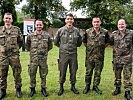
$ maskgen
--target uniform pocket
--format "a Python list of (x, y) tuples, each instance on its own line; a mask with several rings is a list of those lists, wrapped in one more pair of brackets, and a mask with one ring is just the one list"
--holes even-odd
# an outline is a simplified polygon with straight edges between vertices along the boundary
[(61, 42), (64, 44), (68, 43), (68, 40), (69, 36), (68, 38), (67, 33), (63, 33), (65, 34), (62, 34), (61, 38)]
[(13, 35), (15, 36), (11, 36), (11, 45), (16, 45), (17, 43), (17, 36)]
[(0, 36), (0, 44), (1, 46), (5, 45), (5, 35), (1, 35), (3, 36)]
[(131, 45), (132, 43), (132, 39), (128, 38), (125, 38), (125, 43), (127, 47)]
[(73, 39), (73, 43), (77, 44), (77, 43), (79, 36), (74, 35)]
[(43, 39), (42, 42), (42, 44), (44, 48), (48, 48), (48, 39)]
[(105, 44), (105, 35), (101, 35), (99, 38), (99, 45), (101, 45)]
[(31, 76), (35, 74), (34, 71), (34, 67), (29, 64), (28, 67), (29, 76), (30, 74)]
[(39, 47), (38, 46), (38, 39), (32, 39), (31, 42), (31, 49)]

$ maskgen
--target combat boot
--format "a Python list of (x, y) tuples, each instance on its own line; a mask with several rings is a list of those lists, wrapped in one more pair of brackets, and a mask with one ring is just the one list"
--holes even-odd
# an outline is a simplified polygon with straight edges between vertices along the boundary
[(31, 89), (29, 96), (30, 97), (32, 97), (36, 92), (36, 91), (34, 87), (29, 89)]
[(125, 91), (125, 95), (123, 96), (127, 99), (125, 100), (132, 100), (132, 98), (130, 94), (130, 91)]
[(6, 95), (6, 89), (1, 89), (0, 98), (0, 100), (2, 100), (2, 97), (3, 99)]
[(121, 91), (120, 87), (116, 87), (116, 88), (112, 94), (112, 95), (116, 96), (114, 95), (117, 95), (121, 93)]
[(90, 85), (87, 84), (84, 90), (83, 89), (83, 94), (89, 93), (88, 92), (90, 89)]
[(97, 93), (101, 95), (102, 93), (101, 89), (100, 91), (99, 88), (97, 86), (93, 86), (93, 90)]
[(47, 97), (48, 95), (47, 91), (46, 93), (46, 88), (42, 88), (41, 91), (43, 95), (43, 96)]
[(75, 84), (72, 84), (71, 87), (71, 91), (73, 91), (73, 93), (78, 94), (79, 94), (79, 91), (75, 88)]
[(58, 96), (61, 96), (63, 93), (64, 92), (63, 83), (61, 83), (60, 86), (59, 93), (58, 91)]
[(22, 96), (21, 88), (17, 88), (16, 91), (16, 96), (19, 98), (23, 97)]

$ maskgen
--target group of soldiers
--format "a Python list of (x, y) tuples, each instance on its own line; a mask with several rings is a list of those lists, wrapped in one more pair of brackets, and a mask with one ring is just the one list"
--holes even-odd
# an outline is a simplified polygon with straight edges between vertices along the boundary
[[(114, 84), (116, 88), (112, 94), (117, 95), (121, 93), (121, 74), (123, 70), (124, 82), (125, 93), (124, 97), (128, 100), (131, 100), (132, 98), (130, 94), (132, 83), (131, 84), (132, 65), (132, 61), (133, 39), (133, 31), (126, 28), (126, 22), (124, 19), (120, 19), (117, 24), (118, 30), (115, 31), (109, 34), (108, 30), (101, 27), (101, 21), (99, 17), (94, 17), (92, 20), (92, 28), (87, 29), (85, 34), (81, 37), (79, 30), (73, 26), (74, 18), (72, 14), (68, 13), (66, 16), (65, 21), (66, 25), (60, 28), (57, 32), (54, 39), (54, 43), (59, 49), (59, 57), (58, 61), (59, 75), (59, 81), (60, 87), (58, 92), (58, 96), (62, 95), (64, 91), (64, 84), (66, 80), (66, 75), (68, 64), (69, 66), (70, 77), (71, 87), (71, 91), (76, 94), (79, 94), (79, 91), (75, 88), (76, 80), (76, 73), (78, 68), (77, 51), (77, 47), (81, 46), (83, 41), (86, 48), (86, 60), (85, 64), (86, 70), (85, 81), (86, 85), (83, 91), (84, 95), (89, 92), (92, 78), (93, 71), (94, 73), (93, 86), (93, 90), (97, 93), (101, 95), (102, 91), (98, 87), (100, 83), (101, 75), (102, 70), (104, 65), (104, 54), (105, 48), (110, 44), (113, 48), (113, 59), (112, 63), (115, 76), (115, 82)], [(22, 82), (21, 75), (21, 66), (19, 56), (19, 50), (23, 43), (23, 35), (18, 27), (12, 25), (13, 20), (11, 13), (5, 13), (3, 20), (5, 25), (0, 27), (0, 91), (1, 89), (0, 96), (0, 100), (6, 96), (7, 80), (8, 70), (10, 65), (12, 69), (14, 78), (16, 91), (16, 95), (18, 98), (22, 97), (22, 93), (21, 89), (22, 85), (21, 80)], [(43, 96), (47, 97), (48, 95), (46, 88), (46, 77), (48, 73), (48, 69), (47, 60), (48, 52), (53, 48), (52, 41), (48, 33), (42, 30), (44, 26), (42, 20), (36, 20), (35, 25), (35, 31), (31, 33), (27, 36), (26, 44), (26, 48), (30, 53), (30, 62), (28, 66), (28, 70), (30, 78), (30, 90), (29, 97), (32, 97), (36, 92), (36, 74), (39, 66), (39, 70), (41, 81), (41, 91)]]

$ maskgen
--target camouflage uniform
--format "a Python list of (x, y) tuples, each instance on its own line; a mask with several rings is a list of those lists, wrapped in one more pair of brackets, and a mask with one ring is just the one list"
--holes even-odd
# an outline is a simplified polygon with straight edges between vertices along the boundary
[(95, 71), (94, 76), (94, 80), (93, 84), (94, 86), (98, 86), (100, 82), (100, 78), (103, 67), (104, 61), (104, 52), (106, 43), (108, 43), (109, 35), (108, 36), (108, 31), (106, 29), (102, 28), (101, 27), (98, 33), (95, 32), (93, 28), (89, 28), (91, 29), (86, 30), (86, 32), (83, 37), (83, 43), (85, 44), (86, 48), (86, 60), (85, 64), (86, 68), (86, 72), (85, 79), (86, 85), (90, 85), (91, 83), (92, 76), (93, 72), (93, 70)]
[(58, 30), (54, 41), (55, 45), (59, 47), (59, 65), (60, 77), (59, 81), (60, 83), (64, 83), (66, 79), (66, 75), (67, 67), (69, 64), (70, 74), (70, 78), (71, 84), (75, 84), (76, 82), (76, 73), (78, 68), (77, 55), (77, 47), (80, 47), (82, 43), (82, 39), (79, 32), (77, 28), (73, 27), (72, 29), (67, 29), (67, 27), (65, 26), (63, 27)]
[(22, 45), (23, 41), (23, 37), (21, 32), (19, 28), (15, 26), (10, 26), (12, 27), (8, 30), (3, 26), (1, 26), (0, 29), (0, 88), (2, 89), (6, 89), (7, 87), (7, 78), (9, 66), (10, 65), (13, 71), (13, 75), (15, 79), (14, 82), (15, 80), (15, 88), (21, 88), (22, 85), (21, 80), (22, 80), (21, 77), (21, 66), (19, 56), (19, 49)]
[(114, 85), (117, 87), (120, 87), (121, 85), (121, 73), (123, 69), (124, 81), (124, 85), (126, 86), (124, 86), (126, 91), (131, 90), (131, 86), (132, 86), (131, 82), (132, 66), (132, 54), (133, 38), (133, 31), (128, 29), (126, 29), (125, 33), (120, 33), (118, 30), (113, 32), (110, 37), (111, 38), (111, 42), (113, 46), (114, 44), (113, 49), (113, 68), (115, 75), (115, 81)]
[(30, 87), (32, 88), (36, 87), (36, 75), (38, 66), (39, 66), (39, 70), (41, 81), (41, 87), (44, 88), (46, 87), (46, 77), (48, 73), (48, 69), (47, 60), (48, 52), (51, 48), (52, 50), (53, 45), (52, 47), (52, 40), (51, 40), (49, 35), (47, 35), (49, 34), (43, 31), (42, 34), (36, 34), (36, 31), (32, 33), (27, 36), (26, 47), (27, 50), (30, 51), (30, 64), (28, 69), (30, 77)]

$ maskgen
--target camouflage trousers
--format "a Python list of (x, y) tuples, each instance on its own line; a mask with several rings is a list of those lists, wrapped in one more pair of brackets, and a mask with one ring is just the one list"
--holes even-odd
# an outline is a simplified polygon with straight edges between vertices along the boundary
[(21, 75), (21, 69), (22, 71), (21, 67), (20, 60), (18, 55), (13, 55), (9, 57), (6, 56), (4, 57), (5, 56), (1, 57), (4, 59), (0, 59), (0, 89), (6, 89), (7, 87), (7, 78), (9, 66), (10, 65), (12, 69), (15, 83), (15, 88), (21, 88), (22, 85), (21, 80), (22, 82)]
[(124, 64), (126, 65), (122, 64), (114, 64), (113, 69), (113, 70), (115, 74), (115, 80), (114, 84), (116, 87), (120, 87), (121, 85), (121, 74), (123, 70), (124, 85), (125, 91), (130, 91), (131, 89), (132, 84), (131, 81), (132, 69), (132, 65), (130, 64)]
[(60, 52), (59, 57), (59, 67), (58, 65), (60, 73), (59, 78), (59, 83), (64, 83), (66, 80), (66, 74), (68, 65), (69, 65), (70, 79), (71, 84), (75, 84), (76, 82), (76, 73), (78, 68), (77, 55), (78, 54), (67, 54), (63, 53), (61, 54)]
[(91, 62), (87, 61), (86, 65), (86, 69), (85, 82), (87, 85), (90, 85), (91, 83), (93, 72), (94, 69), (94, 79), (93, 84), (94, 86), (98, 86), (100, 84), (101, 74), (103, 67), (103, 61)]
[(30, 61), (30, 64), (28, 68), (28, 70), (30, 78), (30, 88), (32, 88), (36, 87), (36, 75), (38, 67), (39, 67), (39, 72), (41, 80), (41, 86), (42, 88), (46, 88), (46, 77), (48, 73), (48, 69), (47, 60), (45, 57), (44, 59), (42, 58), (40, 59), (36, 57), (34, 59), (33, 57)]

